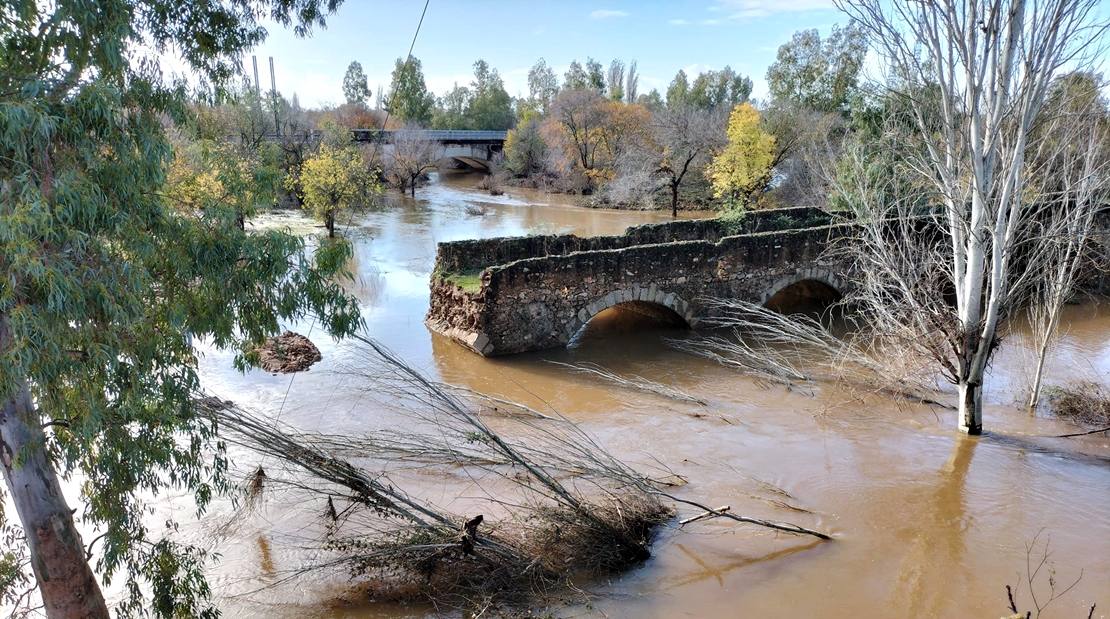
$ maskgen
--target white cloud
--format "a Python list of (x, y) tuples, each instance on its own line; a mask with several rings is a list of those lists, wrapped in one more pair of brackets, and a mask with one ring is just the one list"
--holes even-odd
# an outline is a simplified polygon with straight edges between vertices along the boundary
[(835, 8), (832, 0), (716, 0), (716, 6), (709, 7), (708, 11), (723, 13), (726, 19), (716, 19), (706, 20), (700, 23), (707, 25), (715, 25), (723, 23), (727, 20), (737, 21), (767, 17), (775, 14), (801, 12), (816, 10), (825, 10)]
[(628, 12), (617, 10), (596, 10), (590, 13), (590, 18), (594, 20), (600, 20), (612, 18), (620, 18), (629, 16)]
[(668, 22), (670, 25), (674, 25), (679, 26), (686, 25), (690, 23), (686, 20), (682, 19), (673, 19)]

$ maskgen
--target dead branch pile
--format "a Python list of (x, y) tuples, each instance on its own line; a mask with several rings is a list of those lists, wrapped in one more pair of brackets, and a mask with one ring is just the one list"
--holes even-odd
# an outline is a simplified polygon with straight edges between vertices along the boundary
[(1110, 396), (1101, 385), (1092, 381), (1081, 381), (1062, 386), (1053, 386), (1046, 389), (1051, 410), (1055, 416), (1080, 426), (1091, 428), (1104, 428), (1110, 425)]
[[(325, 558), (297, 572), (346, 570), (367, 595), (379, 599), (426, 599), (438, 604), (462, 607), (480, 600), (510, 601), (521, 596), (546, 592), (575, 576), (604, 574), (625, 569), (648, 558), (655, 531), (675, 515), (669, 499), (714, 512), (697, 502), (675, 498), (615, 458), (575, 424), (502, 401), (491, 409), (488, 398), (470, 398), (428, 379), (372, 340), (358, 336), (359, 353), (343, 373), (363, 379), (360, 395), (404, 416), (404, 421), (387, 429), (359, 435), (304, 432), (258, 416), (229, 402), (210, 397), (200, 399), (199, 410), (218, 424), (222, 439), (272, 460), (263, 477), (252, 475), (253, 492), (297, 492), (296, 505), (313, 510), (320, 523), (320, 538), (312, 542), (327, 553)], [(462, 479), (468, 496), (434, 500), (402, 489), (414, 474)], [(715, 512), (720, 516), (785, 532), (829, 539), (824, 534), (801, 527)]]
[(277, 373), (288, 373), (304, 371), (323, 358), (316, 346), (306, 337), (290, 331), (286, 331), (280, 335), (268, 338), (264, 344), (258, 348), (260, 359), (260, 367), (268, 372)]
[(782, 384), (793, 384), (818, 380), (836, 380), (871, 391), (885, 393), (926, 403), (945, 405), (937, 401), (938, 393), (933, 380), (905, 357), (863, 334), (846, 338), (836, 336), (818, 320), (803, 314), (786, 315), (756, 304), (733, 299), (712, 299), (705, 302), (713, 317), (702, 321), (705, 326), (732, 331), (729, 336), (718, 335), (700, 336), (668, 342), (674, 348), (715, 361), (761, 380)]

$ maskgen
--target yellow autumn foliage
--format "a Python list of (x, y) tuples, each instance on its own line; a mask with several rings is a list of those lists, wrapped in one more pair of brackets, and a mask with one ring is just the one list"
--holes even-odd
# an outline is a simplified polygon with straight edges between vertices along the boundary
[(771, 168), (774, 156), (775, 138), (760, 129), (760, 114), (748, 102), (735, 107), (730, 116), (727, 130), (728, 142), (707, 167), (705, 174), (712, 184), (715, 197), (723, 199), (732, 207), (744, 208), (753, 196), (767, 187), (771, 179)]

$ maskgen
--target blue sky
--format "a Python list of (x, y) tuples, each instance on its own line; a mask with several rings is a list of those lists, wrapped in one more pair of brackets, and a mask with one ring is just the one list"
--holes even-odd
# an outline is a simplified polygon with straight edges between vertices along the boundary
[[(593, 57), (607, 66), (613, 58), (638, 61), (641, 93), (657, 87), (662, 92), (680, 68), (690, 74), (727, 65), (754, 80), (756, 98), (766, 95), (764, 76), (779, 47), (799, 29), (818, 28), (824, 38), (834, 24), (848, 21), (828, 0), (706, 0), (585, 2), (581, 1), (431, 0), (413, 52), (422, 62), (427, 85), (438, 97), (456, 82), (465, 86), (472, 78), (472, 64), (481, 57), (500, 72), (510, 96), (527, 95), (527, 70), (542, 56), (561, 78), (571, 61)], [(287, 96), (296, 91), (303, 106), (342, 102), (341, 81), (350, 61), (359, 60), (368, 76), (371, 89), (388, 85), (394, 61), (407, 53), (424, 5), (421, 0), (347, 0), (325, 30), (317, 30), (310, 39), (300, 39), (279, 26), (268, 27), (269, 39), (255, 51), (264, 88), (269, 84), (268, 57), (273, 55), (278, 89)], [(248, 73), (252, 62), (248, 54), (244, 63)]]

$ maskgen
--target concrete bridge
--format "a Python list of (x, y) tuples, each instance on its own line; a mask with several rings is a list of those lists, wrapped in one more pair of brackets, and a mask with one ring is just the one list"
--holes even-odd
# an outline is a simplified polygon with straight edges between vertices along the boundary
[(437, 154), (437, 161), (449, 159), (480, 170), (488, 170), (489, 163), (495, 154), (502, 151), (508, 133), (504, 131), (436, 130), (413, 130), (385, 131), (369, 129), (356, 129), (351, 131), (356, 142), (376, 142), (387, 145), (400, 135), (416, 135), (439, 144), (441, 148)]
[(850, 266), (822, 258), (823, 250), (844, 232), (821, 211), (810, 207), (751, 212), (739, 223), (728, 224), (717, 220), (688, 220), (632, 227), (619, 236), (581, 238), (571, 235), (536, 236), (439, 243), (432, 280), (430, 309), (425, 321), (428, 327), (487, 357), (564, 346), (596, 314), (614, 306), (655, 317), (663, 323), (694, 327), (714, 314), (706, 300), (713, 297), (741, 299), (782, 310), (797, 301), (833, 302), (848, 290)]

